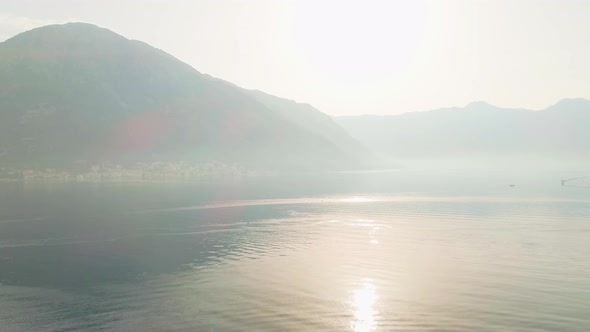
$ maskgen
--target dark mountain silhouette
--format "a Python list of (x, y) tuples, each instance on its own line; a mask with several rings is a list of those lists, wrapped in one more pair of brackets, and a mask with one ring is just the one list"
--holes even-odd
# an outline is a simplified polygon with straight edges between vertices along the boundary
[[(31, 167), (66, 166), (78, 160), (127, 162), (144, 161), (209, 161), (235, 162), (253, 167), (280, 169), (327, 169), (359, 167), (360, 154), (364, 153), (362, 147), (334, 123), (324, 132), (320, 125), (314, 130), (297, 120), (299, 115), (287, 116), (282, 108), (262, 101), (250, 92), (199, 72), (168, 54), (139, 41), (129, 40), (106, 29), (83, 23), (70, 23), (39, 28), (18, 35), (0, 44), (0, 164)], [(326, 117), (314, 109), (301, 117)], [(342, 140), (349, 140), (351, 144), (342, 144)]]
[(590, 101), (583, 99), (565, 99), (552, 106), (540, 111), (501, 108), (482, 102), (473, 102), (462, 108), (447, 108), (424, 112), (415, 112), (392, 116), (376, 116), (372, 115), (341, 117), (336, 117), (336, 122), (350, 132), (352, 136), (369, 146), (397, 158), (505, 156), (525, 157), (530, 156), (554, 158), (558, 157), (579, 159), (590, 157)]

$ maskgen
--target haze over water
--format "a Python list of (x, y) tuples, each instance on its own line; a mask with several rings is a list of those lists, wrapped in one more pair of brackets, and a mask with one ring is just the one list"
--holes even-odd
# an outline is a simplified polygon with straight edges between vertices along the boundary
[(0, 5), (0, 332), (128, 331), (590, 331), (590, 130), (590, 42), (590, 1), (570, 0), (321, 0), (179, 0), (71, 1), (1, 0)]
[(504, 174), (401, 172), (320, 174), (315, 176), (273, 177), (193, 183), (137, 183), (3, 184), (0, 190), (0, 319), (3, 331), (127, 330), (228, 331), (384, 331), (395, 330), (582, 331), (590, 324), (587, 314), (590, 304), (590, 248), (587, 244), (590, 191), (584, 188), (560, 186), (560, 174), (532, 172)]

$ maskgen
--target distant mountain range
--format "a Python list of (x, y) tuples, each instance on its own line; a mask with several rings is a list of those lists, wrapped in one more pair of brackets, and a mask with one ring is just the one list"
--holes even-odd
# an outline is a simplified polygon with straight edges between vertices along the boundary
[(233, 84), (201, 73), (170, 55), (144, 43), (128, 39), (108, 30), (84, 22), (42, 27), (20, 34), (0, 44), (0, 168), (66, 168), (81, 161), (91, 164), (105, 161), (124, 164), (165, 161), (237, 163), (247, 168), (275, 170), (321, 170), (354, 169), (389, 166), (370, 151), (376, 151), (394, 160), (413, 158), (462, 158), (503, 156), (590, 159), (590, 101), (583, 99), (565, 99), (544, 110), (536, 111), (495, 107), (484, 102), (474, 102), (462, 108), (449, 108), (391, 116), (368, 115), (331, 118), (309, 105), (273, 96), (260, 91), (244, 89)]
[(455, 107), (423, 112), (414, 112), (391, 116), (380, 116), (372, 115), (335, 117), (336, 121), (354, 137), (369, 147), (398, 159), (417, 158), (456, 157), (460, 158), (483, 157), (528, 157), (578, 159), (590, 159), (590, 101), (583, 99), (564, 99), (544, 110), (535, 111), (522, 109), (499, 108), (483, 102), (474, 102), (462, 108)]
[(301, 170), (312, 169), (338, 169), (363, 168), (372, 155), (364, 146), (354, 139), (329, 117), (311, 106), (268, 95), (262, 92), (245, 90), (232, 84), (201, 73), (170, 55), (144, 43), (127, 39), (109, 30), (85, 23), (70, 23), (39, 28), (18, 35), (0, 44), (0, 166), (23, 167), (66, 167), (81, 160), (95, 162), (107, 161), (124, 163), (158, 161), (186, 161), (200, 162), (214, 160), (257, 168)]

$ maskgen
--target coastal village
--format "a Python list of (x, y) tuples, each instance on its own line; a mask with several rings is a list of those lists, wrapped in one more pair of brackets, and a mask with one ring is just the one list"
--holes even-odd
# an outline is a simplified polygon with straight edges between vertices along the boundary
[(35, 181), (39, 180), (52, 181), (83, 181), (96, 182), (94, 181), (125, 180), (191, 178), (225, 176), (237, 176), (248, 175), (251, 173), (235, 164), (229, 165), (219, 162), (211, 162), (199, 164), (195, 164), (184, 162), (142, 162), (136, 163), (131, 166), (111, 163), (89, 164), (84, 161), (80, 161), (68, 170), (64, 169), (51, 168), (39, 169), (22, 169), (0, 168), (0, 181)]

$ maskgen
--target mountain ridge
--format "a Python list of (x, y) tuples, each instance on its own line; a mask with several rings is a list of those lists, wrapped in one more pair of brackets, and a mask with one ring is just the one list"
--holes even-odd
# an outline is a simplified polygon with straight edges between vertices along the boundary
[(515, 107), (499, 107), (482, 100), (469, 102), (464, 107), (457, 106), (443, 107), (427, 110), (404, 112), (396, 114), (374, 114), (370, 113), (366, 114), (348, 115), (333, 115), (332, 118), (361, 117), (365, 116), (384, 117), (390, 117), (399, 116), (407, 114), (417, 114), (440, 111), (443, 110), (464, 110), (475, 109), (482, 110), (483, 108), (487, 108), (491, 110), (516, 110), (532, 112), (546, 111), (561, 108), (567, 105), (569, 106), (574, 105), (583, 106), (587, 108), (590, 103), (589, 99), (581, 97), (566, 98), (563, 98), (551, 105), (543, 109), (513, 108)]
[(525, 158), (529, 156), (540, 156), (548, 158), (590, 158), (590, 132), (586, 127), (590, 120), (590, 101), (582, 98), (566, 98), (542, 110), (534, 110), (502, 108), (480, 103), (471, 103), (464, 107), (453, 107), (421, 112), (409, 112), (398, 115), (370, 116), (353, 116), (335, 117), (336, 121), (354, 137), (369, 147), (393, 157), (400, 158), (453, 157), (468, 158), (514, 156)]
[(0, 44), (0, 104), (0, 165), (15, 165), (62, 166), (80, 159), (96, 161), (105, 160), (123, 161), (190, 160), (195, 161), (218, 160), (231, 163), (235, 162), (258, 168), (263, 167), (283, 169), (335, 169), (360, 167), (357, 151), (347, 150), (334, 143), (332, 138), (299, 125), (250, 96), (243, 89), (202, 73), (167, 53), (142, 42), (130, 40), (107, 29), (86, 23), (69, 23), (38, 28), (17, 35)]

